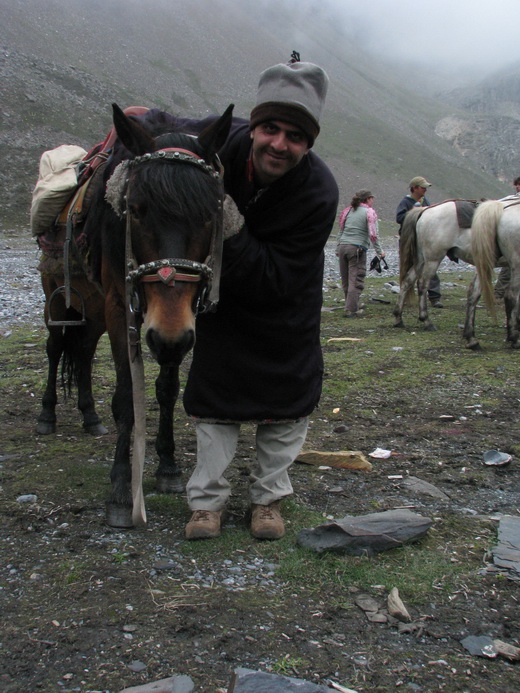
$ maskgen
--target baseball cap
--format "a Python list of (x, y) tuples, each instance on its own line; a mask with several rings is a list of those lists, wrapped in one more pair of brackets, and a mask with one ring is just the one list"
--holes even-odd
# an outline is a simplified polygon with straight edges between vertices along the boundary
[(409, 186), (410, 188), (418, 186), (428, 188), (426, 187), (431, 187), (432, 184), (427, 181), (424, 177), (420, 176), (416, 176), (410, 181)]

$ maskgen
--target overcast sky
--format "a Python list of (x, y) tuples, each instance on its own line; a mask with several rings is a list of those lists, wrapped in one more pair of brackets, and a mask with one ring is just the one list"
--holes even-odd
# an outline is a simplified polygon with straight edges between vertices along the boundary
[(380, 54), (384, 51), (395, 58), (416, 59), (425, 64), (431, 63), (433, 67), (469, 69), (486, 72), (520, 60), (520, 0), (433, 0), (429, 3), (411, 0), (328, 0), (344, 17), (345, 22), (359, 38), (360, 42)]

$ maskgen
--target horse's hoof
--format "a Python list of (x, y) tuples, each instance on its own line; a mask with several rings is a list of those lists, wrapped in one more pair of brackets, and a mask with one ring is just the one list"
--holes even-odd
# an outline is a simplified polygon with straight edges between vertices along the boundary
[(395, 323), (394, 323), (393, 327), (396, 328), (404, 328), (405, 326), (403, 321), (402, 320)]
[(111, 527), (121, 529), (126, 529), (133, 528), (134, 524), (132, 518), (132, 508), (106, 504), (106, 523)]
[(38, 421), (36, 428), (36, 433), (42, 435), (47, 435), (52, 434), (56, 432), (56, 422), (52, 422)]
[(431, 324), (424, 326), (425, 331), (437, 331), (437, 327), (435, 325)]
[(105, 435), (108, 433), (108, 429), (100, 422), (96, 424), (86, 425), (84, 423), (83, 427), (86, 433), (95, 436)]
[(473, 351), (478, 352), (482, 351), (482, 349), (481, 345), (477, 342), (478, 343), (471, 344), (467, 344), (467, 348)]
[(165, 476), (157, 477), (156, 482), (156, 487), (158, 492), (166, 494), (179, 493), (183, 493), (185, 490), (185, 486), (180, 475), (175, 476)]

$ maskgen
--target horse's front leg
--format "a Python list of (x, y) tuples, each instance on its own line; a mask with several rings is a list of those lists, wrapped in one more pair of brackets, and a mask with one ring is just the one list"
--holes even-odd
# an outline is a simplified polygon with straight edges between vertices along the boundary
[(463, 337), (467, 342), (466, 347), (475, 351), (480, 351), (481, 347), (478, 340), (475, 335), (475, 321), (476, 309), (481, 293), (480, 284), (477, 273), (475, 273), (474, 277), (470, 283), (467, 294), (466, 314), (463, 332)]
[(412, 290), (416, 280), (416, 272), (413, 266), (407, 273), (402, 283), (401, 284), (397, 302), (393, 312), (393, 314), (396, 319), (393, 326), (399, 328), (403, 328), (405, 327), (402, 315), (404, 309), (404, 305), (408, 297), (410, 291)]
[(49, 328), (49, 333), (46, 344), (46, 351), (48, 362), (48, 367), (47, 384), (42, 399), (42, 408), (37, 421), (36, 431), (38, 434), (45, 435), (55, 433), (56, 429), (56, 415), (55, 410), (57, 402), (57, 373), (59, 364), (63, 350), (63, 338), (61, 328)]
[(156, 380), (156, 397), (160, 407), (160, 414), (158, 431), (156, 441), (156, 451), (159, 457), (159, 465), (155, 475), (157, 490), (162, 493), (181, 493), (185, 490), (181, 477), (181, 470), (174, 460), (175, 449), (173, 425), (174, 408), (179, 392), (179, 366), (161, 366), (159, 375)]

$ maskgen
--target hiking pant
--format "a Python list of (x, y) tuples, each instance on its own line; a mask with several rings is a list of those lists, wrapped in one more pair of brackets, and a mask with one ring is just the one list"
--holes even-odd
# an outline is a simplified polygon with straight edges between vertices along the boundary
[(510, 281), (511, 277), (511, 271), (509, 265), (501, 267), (498, 278), (495, 285), (494, 289), (494, 293), (497, 298), (503, 298), (507, 287)]
[[(268, 505), (292, 493), (293, 489), (288, 474), (288, 469), (300, 453), (305, 441), (308, 425), (308, 417), (294, 422), (258, 424), (256, 431), (256, 460), (250, 475), (250, 499), (253, 504)], [(231, 487), (224, 474), (234, 457), (240, 431), (240, 424), (222, 424), (196, 423), (197, 447), (197, 464), (186, 486), (189, 507), (193, 511), (198, 510), (221, 511), (230, 497)]]
[(438, 301), (441, 297), (440, 280), (438, 274), (435, 274), (432, 278), (429, 283), (428, 290), (428, 298), (432, 303)]
[(346, 244), (340, 244), (337, 249), (339, 260), (339, 267), (342, 283), (342, 287), (345, 297), (345, 311), (348, 313), (357, 313), (359, 306), (359, 297), (364, 288), (364, 283), (366, 275), (366, 266), (367, 250), (362, 246)]

